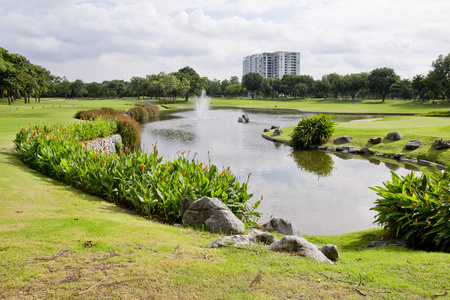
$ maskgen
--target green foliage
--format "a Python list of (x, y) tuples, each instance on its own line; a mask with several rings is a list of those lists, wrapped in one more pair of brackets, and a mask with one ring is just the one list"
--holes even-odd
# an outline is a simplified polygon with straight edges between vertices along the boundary
[(312, 145), (319, 145), (324, 143), (333, 135), (334, 131), (334, 122), (331, 116), (324, 115), (320, 114), (315, 116), (305, 117), (299, 120), (297, 127), (294, 129), (294, 133), (292, 134), (291, 145), (297, 148), (305, 149)]
[[(158, 157), (156, 145), (150, 154), (139, 152), (132, 152), (126, 149), (124, 153), (107, 155), (89, 150), (83, 145), (89, 143), (85, 140), (95, 138), (96, 133), (101, 132), (105, 136), (115, 132), (116, 123), (98, 119), (94, 121), (78, 122), (72, 125), (59, 124), (52, 126), (30, 126), (21, 130), (14, 140), (16, 153), (23, 162), (42, 173), (64, 183), (71, 185), (91, 194), (100, 196), (111, 202), (122, 204), (132, 203), (136, 210), (144, 216), (159, 216), (170, 222), (179, 221), (181, 216), (179, 199), (183, 197), (189, 197), (194, 200), (204, 196), (214, 197), (223, 201), (233, 212), (237, 217), (247, 221), (260, 215), (254, 210), (258, 207), (259, 201), (249, 208), (248, 202), (252, 195), (247, 193), (248, 182), (241, 184), (234, 175), (230, 173), (229, 169), (219, 170), (215, 165), (205, 166), (194, 159), (190, 159), (184, 150), (179, 156), (171, 162), (162, 163), (162, 157)], [(116, 125), (121, 126), (120, 119)]]
[(159, 113), (159, 109), (157, 106), (150, 104), (137, 104), (126, 113), (121, 110), (116, 110), (109, 107), (104, 107), (99, 110), (91, 110), (79, 111), (75, 114), (75, 118), (85, 120), (94, 120), (99, 119), (114, 120), (117, 125), (117, 133), (121, 135), (124, 146), (131, 150), (139, 150), (141, 139), (141, 132), (139, 124), (136, 122), (142, 121), (146, 121), (151, 117), (157, 116)]
[(117, 128), (117, 133), (121, 135), (124, 146), (133, 151), (139, 150), (141, 141), (141, 130), (139, 124), (134, 120), (126, 116), (122, 116), (116, 120)]
[(378, 212), (375, 222), (383, 225), (398, 238), (406, 239), (412, 246), (427, 250), (438, 250), (450, 253), (450, 190), (450, 169), (434, 174), (425, 171), (421, 176), (415, 176), (414, 172), (402, 177), (400, 177), (392, 171), (392, 182), (387, 182), (383, 183), (384, 187), (370, 188), (375, 191), (380, 198), (376, 200), (375, 205), (371, 210)]
[(432, 117), (450, 117), (450, 111), (432, 111), (426, 114), (419, 114), (415, 116)]

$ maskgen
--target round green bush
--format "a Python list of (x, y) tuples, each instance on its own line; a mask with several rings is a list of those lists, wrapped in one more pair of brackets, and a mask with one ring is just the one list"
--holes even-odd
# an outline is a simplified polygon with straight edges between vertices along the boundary
[(320, 145), (324, 143), (333, 135), (334, 131), (334, 126), (335, 124), (331, 116), (324, 115), (320, 114), (321, 115), (309, 116), (305, 117), (299, 120), (297, 127), (294, 129), (294, 133), (292, 134), (291, 145), (296, 148), (305, 149), (312, 145)]

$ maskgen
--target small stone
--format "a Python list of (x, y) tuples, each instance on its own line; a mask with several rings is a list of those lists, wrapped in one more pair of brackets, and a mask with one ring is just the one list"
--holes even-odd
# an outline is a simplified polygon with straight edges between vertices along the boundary
[(283, 134), (283, 132), (280, 128), (276, 128), (278, 129), (275, 129), (272, 135), (273, 136), (279, 136)]
[(367, 147), (362, 147), (361, 150), (363, 154), (373, 154), (373, 152)]
[(348, 150), (349, 153), (354, 154), (358, 153), (360, 150), (359, 148), (355, 147), (349, 147)]
[(327, 151), (332, 152), (336, 152), (336, 148), (332, 146), (328, 147), (327, 146)]
[(369, 140), (368, 142), (372, 144), (377, 144), (381, 143), (382, 139), (381, 137), (374, 137), (370, 139)]
[(405, 149), (408, 150), (414, 150), (420, 147), (422, 143), (420, 140), (413, 140), (411, 141), (410, 141), (406, 144)]
[(394, 159), (397, 159), (398, 160), (402, 158), (403, 155), (404, 157), (404, 153), (398, 153), (394, 155)]
[(344, 136), (336, 138), (333, 142), (335, 144), (341, 144), (350, 143), (352, 141), (353, 137), (349, 136)]

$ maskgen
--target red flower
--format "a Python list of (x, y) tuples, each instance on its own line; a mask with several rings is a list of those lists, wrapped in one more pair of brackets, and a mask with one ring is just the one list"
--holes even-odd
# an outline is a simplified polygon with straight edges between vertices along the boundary
[(141, 164), (140, 167), (141, 170), (144, 170), (145, 166), (144, 164)]
[(102, 164), (105, 164), (106, 162), (106, 160), (102, 160)]

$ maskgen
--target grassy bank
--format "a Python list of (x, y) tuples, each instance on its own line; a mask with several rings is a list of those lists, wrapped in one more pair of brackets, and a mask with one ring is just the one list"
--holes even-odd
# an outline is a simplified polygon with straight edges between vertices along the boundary
[[(345, 145), (357, 147), (367, 147), (376, 153), (381, 153), (392, 156), (398, 153), (404, 153), (404, 157), (411, 158), (419, 158), (446, 165), (450, 165), (450, 150), (436, 150), (433, 146), (433, 142), (437, 139), (450, 140), (450, 118), (423, 117), (411, 116), (387, 116), (382, 119), (370, 121), (357, 121), (340, 123), (336, 123), (335, 132), (333, 136), (327, 144), (329, 146), (333, 146), (332, 140), (340, 136), (348, 135), (354, 138), (350, 143)], [(403, 135), (403, 139), (399, 141), (392, 141), (383, 138), (391, 131), (398, 131)], [(418, 140), (422, 141), (422, 146), (415, 150), (409, 150), (403, 149), (409, 140)], [(283, 134), (277, 138), (289, 140), (295, 126), (283, 128)], [(382, 138), (382, 143), (375, 145), (368, 143), (369, 139), (377, 136)], [(268, 132), (269, 136), (273, 133)]]
[[(325, 265), (299, 256), (270, 252), (261, 247), (252, 249), (206, 249), (205, 245), (219, 236), (192, 230), (164, 225), (139, 217), (131, 212), (47, 178), (23, 165), (11, 148), (15, 134), (30, 123), (72, 122), (75, 111), (107, 106), (126, 109), (138, 101), (131, 100), (63, 101), (45, 100), (40, 104), (43, 108), (15, 104), (11, 107), (0, 101), (0, 121), (0, 253), (0, 298), (17, 299), (29, 298), (144, 299), (283, 299), (291, 298), (322, 299), (356, 299), (362, 296), (352, 288), (356, 285), (335, 279), (364, 283), (358, 288), (373, 299), (416, 299), (429, 298), (450, 289), (449, 254), (418, 251), (396, 247), (357, 251), (358, 247), (380, 238), (381, 230), (372, 230), (337, 236), (305, 236), (312, 242), (321, 245), (331, 243), (339, 246), (341, 260), (335, 265)], [(263, 273), (263, 280), (250, 287), (260, 269)]]

